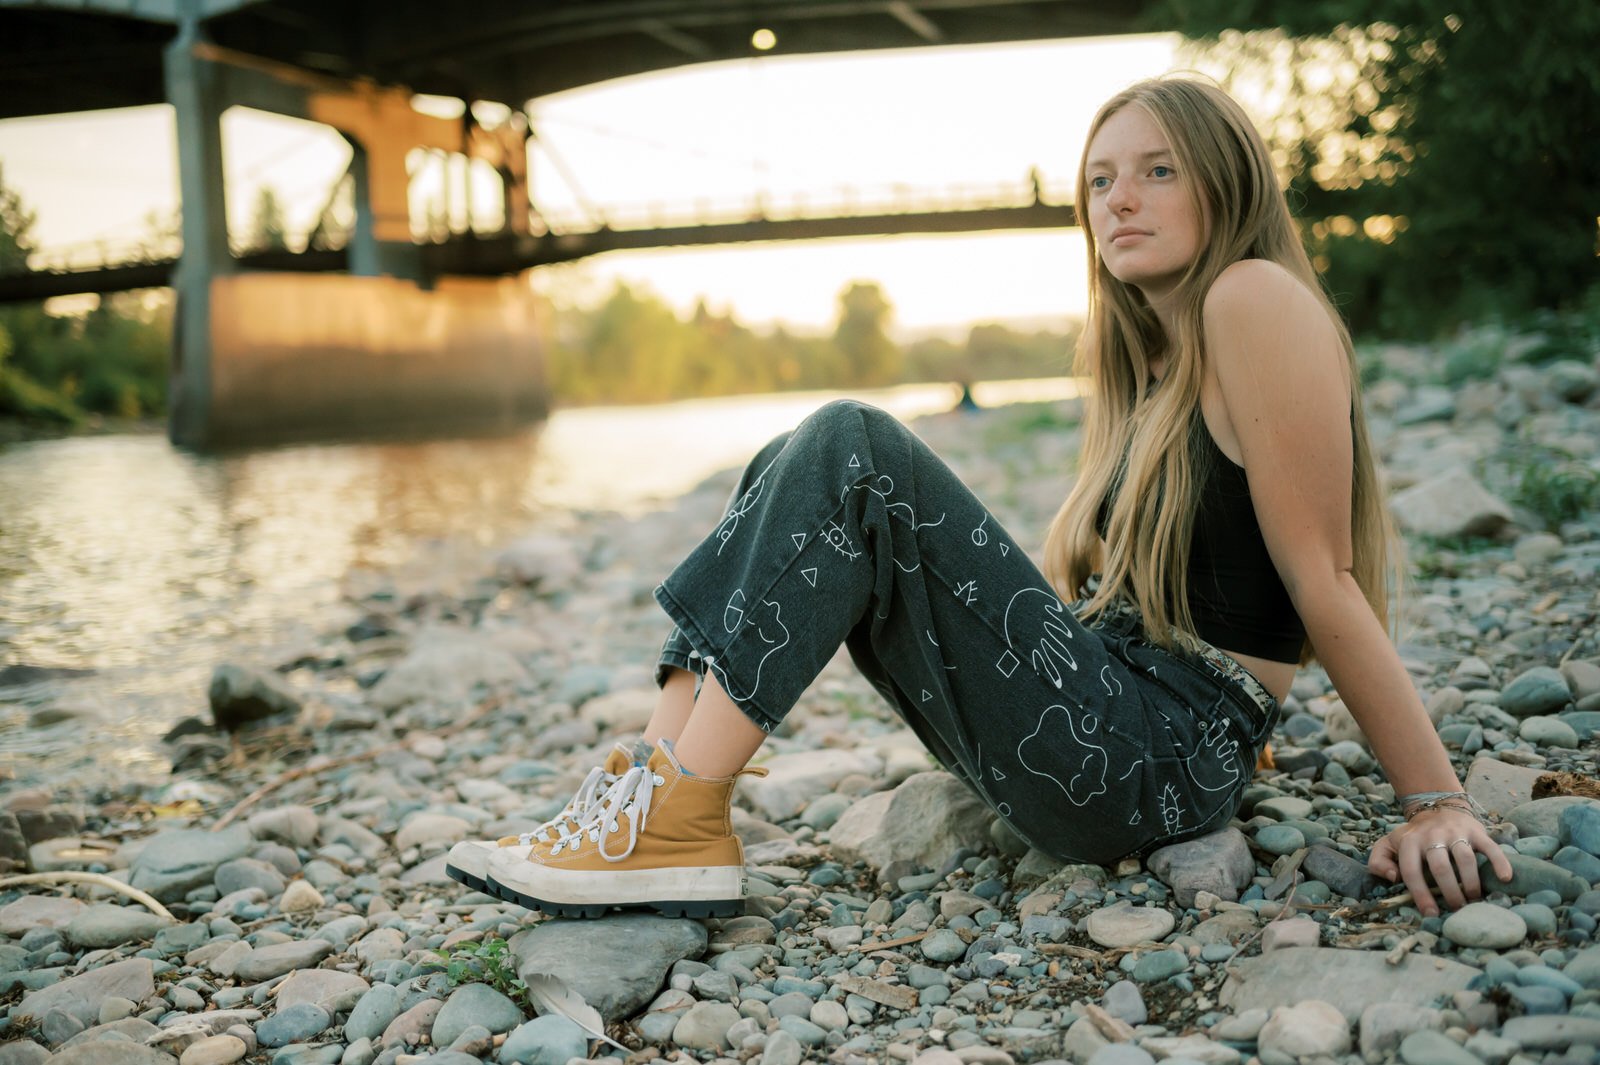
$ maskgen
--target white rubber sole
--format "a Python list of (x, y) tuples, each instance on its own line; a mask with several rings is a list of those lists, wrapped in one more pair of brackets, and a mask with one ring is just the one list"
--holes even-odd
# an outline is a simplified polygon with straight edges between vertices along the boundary
[(496, 840), (468, 840), (455, 844), (447, 855), (445, 871), (450, 878), (475, 890), (492, 895), (498, 895), (489, 881), (487, 869), (491, 856), (502, 852), (515, 855), (520, 859), (524, 859), (532, 847), (526, 846), (500, 847)]
[(500, 849), (489, 860), (486, 879), (492, 892), (502, 898), (557, 916), (596, 917), (615, 907), (648, 908), (668, 915), (696, 917), (735, 916), (743, 913), (747, 874), (742, 866), (724, 866), (605, 871), (551, 869)]

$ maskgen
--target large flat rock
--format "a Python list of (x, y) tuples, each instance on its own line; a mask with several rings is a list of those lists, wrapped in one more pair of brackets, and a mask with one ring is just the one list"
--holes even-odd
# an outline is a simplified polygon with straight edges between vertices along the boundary
[(77, 1018), (87, 1026), (98, 1023), (100, 1005), (107, 997), (118, 997), (140, 1003), (154, 993), (153, 966), (148, 958), (134, 958), (101, 967), (27, 994), (15, 1013), (40, 1018), (52, 1009), (59, 1008)]
[(681, 959), (695, 959), (704, 953), (709, 939), (704, 925), (696, 921), (641, 914), (620, 914), (595, 920), (549, 920), (514, 936), (510, 942), (521, 978), (529, 981), (536, 975), (554, 975), (609, 1021), (630, 1017), (660, 992), (671, 966)]
[(1233, 963), (1220, 995), (1220, 1004), (1236, 1013), (1253, 1008), (1271, 1009), (1313, 999), (1328, 1002), (1340, 1010), (1354, 1024), (1366, 1007), (1379, 1003), (1397, 1003), (1430, 1007), (1438, 997), (1464, 989), (1480, 970), (1445, 958), (1409, 955), (1398, 965), (1387, 965), (1384, 953), (1320, 947), (1292, 947)]

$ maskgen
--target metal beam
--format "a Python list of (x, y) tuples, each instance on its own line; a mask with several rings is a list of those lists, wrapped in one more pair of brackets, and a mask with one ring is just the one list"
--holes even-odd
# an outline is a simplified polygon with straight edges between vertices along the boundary
[(938, 26), (919, 12), (909, 3), (899, 0), (895, 0), (887, 5), (887, 13), (899, 21), (929, 44), (943, 43), (944, 37)]

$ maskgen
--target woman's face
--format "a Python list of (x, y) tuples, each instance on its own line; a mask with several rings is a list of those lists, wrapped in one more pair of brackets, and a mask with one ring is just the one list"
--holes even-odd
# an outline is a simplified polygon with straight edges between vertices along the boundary
[(1085, 179), (1089, 199), (1086, 216), (1101, 259), (1114, 278), (1140, 289), (1153, 305), (1170, 293), (1199, 253), (1203, 228), (1191, 198), (1188, 175), (1179, 173), (1170, 145), (1153, 119), (1140, 106), (1128, 105), (1113, 113), (1093, 136), (1087, 156)]

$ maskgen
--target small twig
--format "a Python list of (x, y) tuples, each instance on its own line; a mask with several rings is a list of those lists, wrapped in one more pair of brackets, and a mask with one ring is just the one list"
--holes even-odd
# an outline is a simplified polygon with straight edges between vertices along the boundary
[[(239, 802), (211, 827), (211, 831), (219, 831), (233, 822), (242, 813), (279, 788), (294, 781), (375, 758), (381, 755), (403, 749), (408, 745), (409, 739), (379, 746), (360, 753), (312, 765), (301, 766), (288, 771), (256, 789)], [(470, 726), (497, 708), (504, 700), (500, 695), (485, 700), (470, 714), (458, 721), (437, 730), (433, 734), (440, 737), (451, 735)]]
[(1047, 943), (1039, 946), (1039, 951), (1043, 956), (1065, 955), (1070, 957), (1104, 963), (1109, 960), (1107, 955), (1093, 949), (1071, 944)]
[(152, 896), (127, 884), (103, 874), (73, 871), (57, 871), (13, 876), (0, 879), (0, 889), (13, 886), (44, 884), (84, 883), (104, 888), (125, 896), (145, 906), (158, 916), (167, 920), (176, 921), (174, 915)]
[(1085, 1004), (1085, 1014), (1093, 1026), (1109, 1041), (1119, 1043), (1132, 1042), (1137, 1034), (1127, 1023), (1111, 1015), (1100, 1006), (1093, 1004)]
[(930, 934), (931, 930), (876, 943), (862, 943), (859, 947), (862, 951), (885, 949), (906, 945), (920, 941)]
[(1420, 941), (1421, 932), (1413, 932), (1401, 940), (1385, 957), (1385, 962), (1391, 966), (1399, 965), (1409, 951), (1416, 947)]

